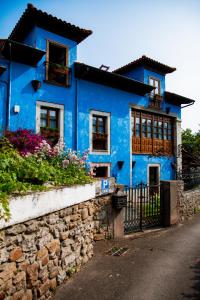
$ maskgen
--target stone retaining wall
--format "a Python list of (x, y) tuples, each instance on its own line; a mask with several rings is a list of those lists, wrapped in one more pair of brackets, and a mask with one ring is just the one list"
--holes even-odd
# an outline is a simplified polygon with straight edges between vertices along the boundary
[(179, 207), (180, 221), (183, 221), (188, 218), (195, 214), (195, 213), (200, 212), (200, 188), (197, 188), (192, 190), (184, 191), (184, 185), (183, 181), (179, 181), (177, 182), (178, 190), (178, 195)]
[(0, 240), (0, 299), (13, 300), (49, 299), (56, 287), (75, 272), (93, 256), (93, 241), (112, 236), (112, 224), (109, 223), (111, 212), (111, 195), (106, 195), (84, 202), (78, 204), (23, 223), (11, 226), (1, 231)]

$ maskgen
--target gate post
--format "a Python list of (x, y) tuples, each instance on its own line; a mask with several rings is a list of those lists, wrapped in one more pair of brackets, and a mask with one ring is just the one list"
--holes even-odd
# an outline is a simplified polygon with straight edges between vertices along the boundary
[(161, 224), (165, 227), (177, 224), (179, 220), (179, 210), (178, 199), (177, 186), (177, 182), (176, 180), (173, 180), (169, 181), (161, 181), (160, 192), (160, 204), (161, 220)]

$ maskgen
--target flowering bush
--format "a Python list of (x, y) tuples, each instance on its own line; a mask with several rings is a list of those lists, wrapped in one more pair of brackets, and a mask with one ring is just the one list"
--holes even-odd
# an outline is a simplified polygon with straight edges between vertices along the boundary
[(43, 137), (37, 134), (33, 133), (33, 131), (32, 130), (22, 129), (18, 129), (18, 130), (13, 132), (11, 131), (6, 131), (4, 135), (8, 140), (14, 147), (16, 149), (20, 152), (21, 155), (25, 155), (28, 153), (34, 153), (35, 149), (42, 143), (43, 139)]
[[(86, 150), (83, 154), (70, 150), (65, 151), (63, 142), (61, 140), (56, 146), (52, 147), (47, 141), (43, 140), (41, 136), (37, 135), (30, 131), (23, 130), (19, 130), (13, 133), (7, 132), (5, 137), (0, 140), (0, 219), (3, 215), (5, 219), (9, 217), (8, 200), (10, 194), (23, 194), (32, 191), (38, 191), (47, 189), (54, 186), (65, 186), (88, 183), (92, 181), (91, 177), (87, 173), (86, 162), (88, 153)], [(19, 136), (19, 142), (17, 139)]]

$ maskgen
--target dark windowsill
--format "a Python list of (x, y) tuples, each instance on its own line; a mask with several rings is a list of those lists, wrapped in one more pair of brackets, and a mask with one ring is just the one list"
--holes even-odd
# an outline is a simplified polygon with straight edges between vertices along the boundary
[(44, 82), (48, 84), (57, 86), (61, 87), (68, 88), (71, 86), (66, 84), (61, 84), (53, 81), (47, 80), (43, 80)]

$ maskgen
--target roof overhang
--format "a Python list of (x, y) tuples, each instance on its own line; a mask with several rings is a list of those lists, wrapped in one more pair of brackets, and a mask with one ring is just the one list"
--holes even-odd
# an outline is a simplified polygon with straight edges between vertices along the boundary
[(142, 57), (130, 63), (115, 70), (113, 72), (118, 74), (122, 74), (135, 69), (139, 67), (143, 67), (148, 69), (152, 71), (155, 71), (163, 75), (174, 72), (177, 69), (161, 63), (148, 57), (144, 55)]
[(6, 67), (1, 65), (0, 66), (0, 75), (4, 73), (6, 69)]
[(93, 31), (80, 28), (76, 26), (66, 22), (36, 8), (32, 4), (28, 4), (26, 9), (16, 25), (10, 35), (9, 39), (17, 41), (22, 42), (30, 31), (31, 31), (34, 26), (37, 26), (54, 33), (70, 39), (75, 41), (79, 43), (92, 34)]
[(182, 106), (180, 105), (184, 104), (186, 105), (189, 104), (194, 104), (195, 100), (173, 93), (169, 92), (166, 91), (165, 94), (165, 101), (168, 103), (178, 105)]
[(144, 95), (151, 92), (151, 91), (155, 88), (149, 85), (145, 84), (144, 84), (138, 81), (133, 80), (123, 76), (106, 71), (81, 63), (75, 63), (75, 77), (85, 80), (108, 86), (112, 87), (113, 88), (123, 90), (127, 92), (134, 93), (140, 95)]
[(4, 40), (4, 45), (0, 50), (1, 54), (5, 59), (9, 60), (14, 61), (32, 66), (36, 66), (46, 52), (41, 50), (15, 41), (9, 40)]

